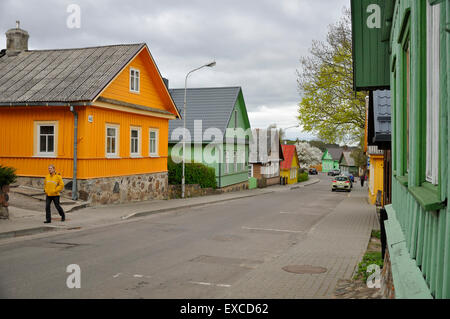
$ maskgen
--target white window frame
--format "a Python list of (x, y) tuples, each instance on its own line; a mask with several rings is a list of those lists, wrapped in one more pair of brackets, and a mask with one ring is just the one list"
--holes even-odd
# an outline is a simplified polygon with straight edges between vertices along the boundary
[[(130, 126), (130, 157), (141, 157), (141, 147), (142, 143), (141, 132), (141, 127), (135, 126)], [(133, 152), (133, 140), (132, 133), (133, 131), (137, 131), (138, 132), (137, 141), (137, 152)]]
[(135, 93), (140, 93), (140, 71), (139, 69), (130, 67), (129, 80), (130, 78), (129, 86), (130, 92)]
[(440, 121), (439, 117), (440, 99), (440, 12), (441, 4), (431, 5), (426, 0), (427, 10), (427, 116), (426, 139), (426, 180), (434, 185), (438, 185), (439, 177), (439, 133)]
[(248, 170), (249, 178), (252, 178), (254, 173), (253, 166), (253, 164), (249, 164), (248, 166)]
[[(34, 138), (35, 144), (34, 142), (35, 148), (35, 157), (48, 157), (53, 158), (57, 157), (58, 151), (57, 153), (58, 139), (58, 121), (36, 121), (34, 122), (35, 128), (35, 140)], [(41, 136), (40, 131), (40, 127), (42, 127), (43, 126), (53, 126), (54, 130), (53, 139), (53, 152), (41, 152), (40, 149), (40, 138)]]
[[(149, 156), (152, 157), (159, 157), (159, 129), (151, 128), (149, 130)], [(155, 152), (152, 152), (151, 147), (151, 143), (152, 139), (151, 138), (151, 134), (152, 132), (156, 133), (155, 146)]]
[[(118, 158), (120, 153), (120, 125), (116, 124), (111, 124), (107, 123), (105, 126), (105, 150), (106, 158)], [(108, 153), (108, 130), (109, 128), (114, 129), (116, 133), (115, 136), (115, 152), (113, 153)]]

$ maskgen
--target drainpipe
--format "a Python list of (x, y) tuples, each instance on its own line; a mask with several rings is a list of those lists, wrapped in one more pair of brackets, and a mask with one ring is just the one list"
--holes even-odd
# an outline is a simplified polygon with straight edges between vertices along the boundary
[(75, 111), (74, 106), (70, 106), (70, 110), (74, 115), (74, 140), (73, 161), (73, 171), (72, 192), (72, 199), (77, 201), (78, 197), (77, 184), (77, 141), (78, 121), (78, 113)]

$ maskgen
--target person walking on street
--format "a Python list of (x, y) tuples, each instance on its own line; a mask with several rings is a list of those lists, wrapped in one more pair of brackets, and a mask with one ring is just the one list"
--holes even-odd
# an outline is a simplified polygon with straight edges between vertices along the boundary
[(64, 189), (64, 184), (62, 178), (59, 174), (56, 174), (54, 165), (49, 165), (48, 169), (49, 173), (45, 178), (44, 184), (44, 188), (46, 195), (46, 221), (43, 223), (51, 223), (51, 211), (50, 206), (52, 202), (53, 202), (58, 212), (61, 217), (61, 221), (65, 221), (65, 214), (60, 204), (60, 192)]
[(362, 188), (364, 186), (365, 176), (365, 174), (364, 174), (360, 176), (360, 180), (361, 186)]

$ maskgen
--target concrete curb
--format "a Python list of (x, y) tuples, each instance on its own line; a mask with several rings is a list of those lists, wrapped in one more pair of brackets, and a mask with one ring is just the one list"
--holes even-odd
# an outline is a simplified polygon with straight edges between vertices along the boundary
[(0, 233), (0, 239), (11, 238), (25, 236), (33, 235), (46, 232), (53, 231), (60, 229), (61, 228), (49, 226), (40, 226), (38, 227), (31, 228), (16, 230), (17, 231), (12, 231)]
[(309, 186), (320, 182), (320, 180), (318, 179), (314, 180), (313, 180), (309, 182), (304, 182), (304, 184), (302, 184), (295, 186), (291, 187), (290, 190), (298, 189), (301, 188)]
[(192, 204), (182, 205), (170, 207), (163, 208), (150, 211), (138, 212), (134, 213), (124, 216), (121, 217), (122, 220), (127, 220), (133, 218), (139, 217), (143, 217), (159, 213), (167, 212), (170, 211), (185, 208), (192, 208), (217, 203), (228, 201), (236, 200), (244, 198), (248, 198), (272, 193), (275, 191), (265, 191), (267, 192), (262, 192), (257, 194), (245, 195), (232, 198), (222, 199), (215, 200), (207, 202)]

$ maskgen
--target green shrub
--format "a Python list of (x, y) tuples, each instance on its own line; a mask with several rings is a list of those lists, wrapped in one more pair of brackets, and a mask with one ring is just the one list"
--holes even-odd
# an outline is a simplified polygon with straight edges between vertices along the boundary
[(16, 181), (17, 177), (15, 173), (16, 171), (16, 169), (15, 168), (2, 166), (0, 164), (0, 186), (12, 184)]
[(381, 257), (381, 252), (367, 252), (363, 257), (362, 261), (358, 264), (358, 269), (354, 279), (362, 279), (365, 283), (367, 280), (367, 278), (372, 274), (367, 272), (367, 268), (372, 264), (376, 264), (377, 265), (381, 268), (383, 267), (383, 260)]
[(300, 173), (298, 176), (298, 181), (299, 183), (304, 182), (309, 180), (309, 174), (307, 173)]
[[(215, 169), (200, 163), (185, 163), (185, 185), (195, 184), (199, 184), (203, 188), (217, 188), (215, 173)], [(170, 185), (180, 185), (182, 182), (182, 163), (175, 163), (169, 156), (168, 163), (168, 181)]]

